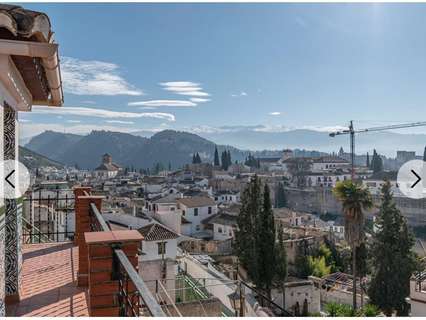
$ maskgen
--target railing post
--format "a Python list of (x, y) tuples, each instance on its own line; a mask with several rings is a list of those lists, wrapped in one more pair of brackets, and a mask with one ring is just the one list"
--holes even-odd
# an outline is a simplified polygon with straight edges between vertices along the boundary
[(90, 188), (74, 188), (75, 200), (75, 242), (78, 246), (79, 254), (79, 265), (77, 279), (78, 286), (88, 286), (88, 262), (87, 258), (88, 254), (87, 248), (84, 237), (84, 232), (90, 232), (90, 203), (94, 203), (99, 210), (101, 210), (102, 198), (98, 196), (84, 195), (90, 192)]
[[(86, 232), (84, 235), (88, 250), (88, 255), (85, 257), (88, 262), (88, 278), (89, 312), (90, 316), (99, 316), (118, 317), (120, 308), (119, 299), (119, 283), (117, 273), (113, 276), (114, 248), (120, 247), (132, 265), (136, 270), (138, 263), (137, 253), (140, 248), (143, 237), (137, 230), (121, 230), (119, 231)], [(137, 290), (129, 280), (129, 290), (133, 291)], [(114, 273), (118, 272), (117, 268)]]

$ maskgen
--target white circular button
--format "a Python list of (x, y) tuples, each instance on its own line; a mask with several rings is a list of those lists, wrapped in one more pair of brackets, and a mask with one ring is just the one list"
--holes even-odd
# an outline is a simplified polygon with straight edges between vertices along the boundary
[(426, 198), (426, 162), (419, 160), (412, 160), (407, 162), (402, 165), (398, 172), (397, 179), (398, 186), (400, 191), (406, 196), (410, 198), (417, 199)]
[(15, 199), (21, 197), (27, 190), (30, 184), (30, 174), (27, 168), (23, 164), (18, 161), (14, 160), (8, 160), (0, 162), (0, 197), (8, 199)]

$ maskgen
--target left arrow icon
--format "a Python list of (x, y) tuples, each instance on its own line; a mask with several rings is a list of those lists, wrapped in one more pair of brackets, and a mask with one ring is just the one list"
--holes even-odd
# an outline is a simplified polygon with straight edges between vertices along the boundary
[(13, 170), (6, 176), (5, 181), (13, 188), (15, 188), (15, 186), (11, 181), (10, 183), (9, 179), (15, 172), (15, 170)]

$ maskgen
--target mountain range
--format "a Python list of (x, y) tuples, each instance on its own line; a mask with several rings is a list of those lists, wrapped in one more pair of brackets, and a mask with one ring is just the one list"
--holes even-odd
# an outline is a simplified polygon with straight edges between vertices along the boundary
[[(241, 128), (206, 132), (195, 134), (182, 131), (166, 130), (159, 132), (147, 138), (147, 132), (124, 133), (107, 131), (93, 131), (87, 135), (80, 135), (46, 131), (34, 137), (26, 144), (27, 148), (57, 162), (69, 165), (77, 165), (82, 168), (92, 169), (98, 166), (104, 153), (111, 154), (115, 162), (122, 166), (133, 166), (137, 168), (151, 168), (157, 163), (162, 163), (165, 167), (170, 163), (174, 169), (191, 162), (193, 152), (198, 152), (203, 160), (213, 161), (215, 143), (220, 152), (226, 149), (231, 151), (232, 159), (240, 161), (245, 159), (251, 150), (264, 150), (250, 152), (257, 157), (275, 157), (281, 155), (281, 150), (285, 148), (296, 149), (296, 155), (320, 155), (320, 152), (308, 152), (303, 150), (319, 150), (323, 152), (337, 152), (342, 145), (348, 152), (349, 137), (347, 135), (330, 138), (328, 133), (302, 129), (280, 132), (257, 131), (252, 128), (239, 127)], [(395, 157), (397, 150), (409, 150), (416, 151), (418, 155), (422, 155), (426, 141), (426, 134), (403, 134), (387, 132), (365, 133), (356, 136), (356, 154), (372, 153), (374, 147), (380, 154)]]
[[(103, 154), (108, 153), (112, 156), (114, 162), (124, 167), (151, 168), (157, 163), (161, 163), (166, 167), (170, 164), (174, 169), (191, 162), (193, 153), (198, 152), (202, 160), (212, 160), (214, 155), (215, 143), (191, 133), (166, 130), (147, 138), (125, 133), (105, 131), (93, 131), (85, 136), (67, 134), (51, 131), (46, 131), (32, 138), (26, 145), (28, 149), (67, 165), (77, 165), (81, 168), (93, 169), (99, 165)], [(240, 150), (230, 146), (217, 145), (219, 153), (226, 149), (230, 151), (233, 160), (244, 160), (249, 152)]]

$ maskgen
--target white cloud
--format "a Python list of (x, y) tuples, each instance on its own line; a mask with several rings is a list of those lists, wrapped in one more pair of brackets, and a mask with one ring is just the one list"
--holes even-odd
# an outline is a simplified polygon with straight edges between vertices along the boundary
[(163, 82), (159, 84), (166, 90), (181, 95), (193, 96), (197, 97), (206, 96), (210, 96), (210, 94), (206, 92), (202, 91), (203, 90), (199, 83), (192, 82), (188, 81), (174, 81), (170, 82)]
[(177, 94), (184, 95), (200, 97), (205, 96), (209, 96), (211, 95), (205, 92), (199, 91), (183, 91), (181, 92), (176, 92)]
[(133, 121), (129, 121), (113, 120), (107, 120), (104, 122), (108, 123), (123, 124), (134, 124), (134, 122)]
[(267, 113), (272, 116), (277, 116), (281, 115), (281, 112), (269, 112), (271, 113)]
[(92, 100), (84, 100), (80, 102), (83, 102), (81, 103), (88, 104), (96, 104), (96, 102)]
[(33, 107), (32, 113), (37, 114), (46, 114), (65, 115), (69, 115), (89, 117), (110, 118), (152, 118), (161, 119), (169, 121), (175, 121), (175, 116), (169, 113), (153, 112), (144, 112), (140, 113), (134, 112), (124, 112), (107, 110), (103, 109), (99, 109), (83, 107), (71, 107), (55, 108), (44, 106), (39, 106), (37, 107)]
[(148, 101), (143, 101), (131, 102), (127, 104), (130, 106), (139, 106), (158, 107), (166, 106), (171, 107), (193, 107), (197, 105), (197, 104), (190, 101), (182, 100), (146, 100)]
[(202, 98), (190, 98), (191, 101), (196, 103), (200, 103), (212, 101), (210, 99)]
[(27, 119), (19, 119), (19, 122), (22, 123), (27, 123), (32, 121), (28, 119)]
[(166, 87), (195, 87), (199, 86), (199, 83), (196, 83), (188, 81), (174, 81), (170, 82), (163, 82), (159, 84)]
[(127, 82), (119, 73), (119, 66), (113, 63), (104, 62), (95, 60), (89, 61), (80, 60), (75, 58), (67, 57), (61, 57), (61, 69), (64, 91), (70, 93), (77, 95), (122, 95), (139, 96), (143, 94), (143, 92)]
[(249, 95), (245, 92), (243, 91), (238, 94), (231, 94), (232, 97), (238, 97), (245, 96)]
[(79, 120), (67, 120), (68, 123), (81, 123), (81, 121)]

